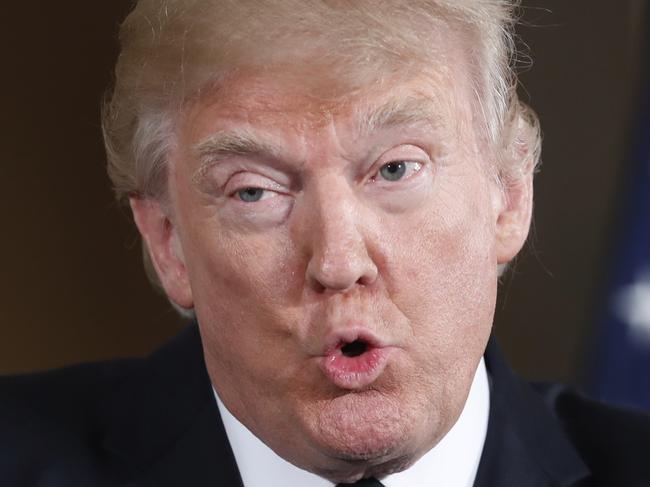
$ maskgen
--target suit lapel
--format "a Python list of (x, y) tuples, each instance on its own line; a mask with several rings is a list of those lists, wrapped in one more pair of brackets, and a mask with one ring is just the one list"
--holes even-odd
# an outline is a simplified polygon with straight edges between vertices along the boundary
[(204, 362), (198, 327), (194, 323), (152, 356), (142, 361), (121, 387), (114, 402), (107, 407), (113, 427), (109, 429), (104, 442), (106, 449), (127, 465), (133, 480), (128, 485), (138, 486), (175, 487), (182, 485), (238, 487), (242, 485), (233, 454), (223, 427)]
[(559, 423), (546, 406), (542, 398), (527, 384), (516, 376), (503, 361), (495, 340), (491, 339), (485, 355), (487, 369), (490, 376), (490, 412), (487, 436), (474, 487), (505, 486), (524, 486), (531, 487), (554, 486), (574, 486), (587, 479), (590, 473), (560, 427)]
[(187, 430), (144, 474), (141, 481), (142, 486), (160, 487), (197, 486), (224, 487), (243, 487), (230, 446), (219, 415), (214, 413), (217, 405), (205, 408)]

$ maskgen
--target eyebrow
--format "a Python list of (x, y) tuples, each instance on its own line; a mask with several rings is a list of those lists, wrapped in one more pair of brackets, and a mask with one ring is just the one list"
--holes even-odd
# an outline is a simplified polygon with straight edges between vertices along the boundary
[(261, 155), (273, 159), (278, 160), (282, 151), (281, 147), (269, 141), (264, 141), (246, 129), (234, 131), (220, 131), (213, 134), (208, 138), (199, 143), (193, 147), (193, 151), (197, 156), (200, 162), (198, 169), (193, 173), (192, 180), (194, 183), (198, 183), (212, 167), (220, 161), (228, 157), (235, 156), (248, 156)]
[(397, 126), (421, 124), (427, 125), (434, 129), (441, 126), (441, 118), (437, 113), (440, 109), (439, 105), (432, 98), (423, 96), (412, 96), (410, 97), (393, 99), (377, 107), (363, 110), (359, 115), (357, 128), (359, 135), (367, 135), (385, 129)]

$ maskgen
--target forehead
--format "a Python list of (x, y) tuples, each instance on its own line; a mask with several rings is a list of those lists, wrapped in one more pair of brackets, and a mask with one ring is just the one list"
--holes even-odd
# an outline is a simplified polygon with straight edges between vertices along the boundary
[(417, 123), (425, 123), (432, 127), (454, 129), (471, 124), (471, 84), (464, 61), (451, 64), (440, 62), (430, 66), (414, 66), (386, 76), (378, 74), (376, 78), (367, 84), (355, 85), (314, 69), (295, 69), (291, 66), (277, 66), (262, 70), (240, 69), (223, 79), (221, 83), (195, 100), (185, 113), (186, 126), (194, 140), (232, 125), (245, 125), (251, 128), (262, 128), (304, 132), (321, 128), (333, 121), (346, 125), (345, 130), (360, 134), (370, 133), (380, 128)]

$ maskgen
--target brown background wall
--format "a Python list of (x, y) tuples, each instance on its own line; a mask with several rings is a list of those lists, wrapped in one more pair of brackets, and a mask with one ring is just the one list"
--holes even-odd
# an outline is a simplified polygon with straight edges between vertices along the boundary
[(624, 191), (623, 182), (629, 162), (627, 158), (640, 90), (641, 66), (647, 64), (645, 0), (613, 2), (546, 0), (526, 1), (526, 24), (519, 32), (530, 47), (535, 66), (521, 77), (530, 102), (539, 114), (544, 132), (543, 167), (535, 182), (535, 218), (532, 238), (514, 273), (503, 287), (496, 323), (501, 342), (519, 371), (530, 378), (551, 378), (578, 383), (591, 357), (593, 324), (616, 237), (619, 195)]
[[(142, 271), (138, 240), (127, 213), (113, 202), (105, 172), (98, 117), (100, 96), (109, 82), (117, 49), (115, 40), (118, 22), (128, 12), (129, 0), (92, 2), (73, 0), (65, 2), (11, 2), (3, 7), (0, 34), (1, 73), (0, 146), (0, 259), (0, 372), (33, 371), (86, 360), (145, 354), (183, 326), (163, 298), (151, 290)], [(497, 317), (497, 331), (513, 365), (526, 376), (577, 382), (586, 358), (594, 309), (615, 227), (616, 201), (625, 167), (624, 162), (638, 86), (638, 64), (647, 51), (641, 49), (643, 0), (612, 2), (533, 0), (525, 2), (527, 24), (519, 31), (529, 45), (535, 62), (533, 69), (522, 76), (527, 96), (540, 115), (545, 132), (544, 167), (536, 182), (535, 234), (529, 248), (503, 286)]]

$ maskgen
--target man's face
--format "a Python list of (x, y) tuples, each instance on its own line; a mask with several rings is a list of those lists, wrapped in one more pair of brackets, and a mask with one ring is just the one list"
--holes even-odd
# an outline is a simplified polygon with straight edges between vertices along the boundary
[(279, 72), (240, 75), (196, 103), (184, 114), (170, 172), (169, 249), (179, 264), (163, 280), (172, 299), (196, 309), (209, 375), (224, 404), (255, 434), (292, 463), (335, 480), (346, 480), (405, 468), (439, 441), (459, 416), (492, 326), (498, 263), (507, 260), (498, 239), (500, 213), (505, 206), (475, 132), (467, 77), (460, 66), (426, 78), (395, 82), (338, 103), (329, 103)]

